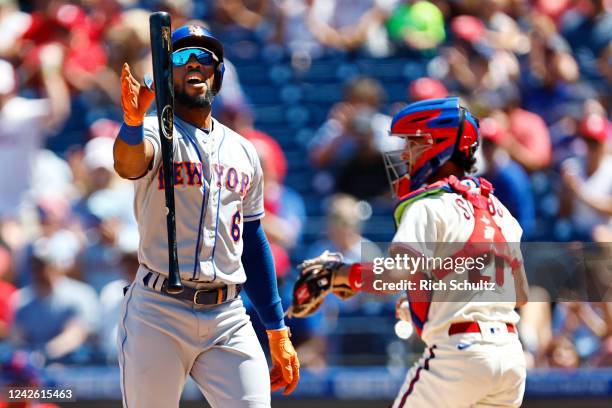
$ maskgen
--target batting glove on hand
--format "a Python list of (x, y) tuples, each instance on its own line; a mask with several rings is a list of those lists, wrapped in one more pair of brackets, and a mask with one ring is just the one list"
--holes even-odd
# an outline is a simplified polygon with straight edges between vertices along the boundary
[(290, 334), (288, 328), (284, 328), (279, 330), (267, 330), (267, 333), (273, 366), (270, 373), (271, 389), (273, 392), (285, 386), (284, 395), (289, 395), (297, 386), (299, 379), (299, 372), (300, 364), (295, 350), (289, 338)]
[(131, 72), (128, 64), (124, 62), (121, 75), (121, 103), (124, 114), (124, 121), (127, 125), (134, 126), (138, 126), (142, 125), (146, 111), (155, 97), (155, 93), (145, 86), (140, 84), (134, 77)]

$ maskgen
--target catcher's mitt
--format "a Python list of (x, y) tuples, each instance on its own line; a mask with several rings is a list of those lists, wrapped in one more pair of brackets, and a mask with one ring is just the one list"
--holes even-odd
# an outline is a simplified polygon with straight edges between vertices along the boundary
[(287, 311), (288, 317), (306, 317), (314, 313), (321, 305), (325, 297), (331, 292), (344, 299), (350, 297), (355, 294), (349, 286), (341, 285), (334, 285), (334, 276), (338, 269), (344, 265), (342, 254), (325, 251), (320, 256), (302, 262), (298, 267), (300, 274), (298, 279), (294, 285), (292, 304)]

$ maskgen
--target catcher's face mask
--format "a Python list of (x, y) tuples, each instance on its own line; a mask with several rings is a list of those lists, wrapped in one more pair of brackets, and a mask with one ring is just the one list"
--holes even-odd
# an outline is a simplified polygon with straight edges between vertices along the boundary
[(417, 167), (425, 153), (433, 147), (434, 143), (432, 134), (422, 133), (408, 135), (404, 134), (390, 134), (390, 136), (399, 138), (403, 141), (404, 147), (396, 150), (383, 152), (383, 157), (388, 180), (390, 184), (393, 196), (399, 198), (409, 193), (413, 188), (419, 188), (413, 184), (412, 176), (418, 169)]

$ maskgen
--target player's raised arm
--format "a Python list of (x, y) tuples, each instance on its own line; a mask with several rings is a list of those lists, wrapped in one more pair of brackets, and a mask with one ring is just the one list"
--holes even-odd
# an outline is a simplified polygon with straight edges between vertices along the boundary
[(136, 80), (130, 71), (129, 65), (125, 63), (122, 70), (121, 81), (121, 102), (124, 115), (124, 122), (114, 145), (114, 168), (121, 177), (131, 179), (138, 178), (145, 174), (154, 156), (154, 149), (151, 142), (144, 140), (143, 122), (146, 111), (153, 100), (155, 95), (153, 91), (142, 85)]

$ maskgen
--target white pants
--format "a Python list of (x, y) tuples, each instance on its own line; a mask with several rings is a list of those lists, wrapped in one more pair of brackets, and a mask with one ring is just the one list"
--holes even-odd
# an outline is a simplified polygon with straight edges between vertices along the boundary
[(480, 339), (478, 333), (452, 335), (448, 341), (428, 347), (421, 358), (410, 370), (391, 408), (428, 408), (507, 407), (520, 407), (525, 389), (526, 369), (523, 351), (516, 334), (503, 334), (505, 341), (495, 342), (496, 341), (485, 342)]
[(266, 359), (240, 298), (215, 306), (195, 306), (186, 301), (175, 299), (143, 286), (141, 279), (137, 277), (124, 298), (117, 336), (121, 374), (121, 386), (124, 408), (167, 408), (178, 407), (181, 394), (188, 375), (193, 378), (206, 398), (213, 408), (270, 408), (270, 380)]

